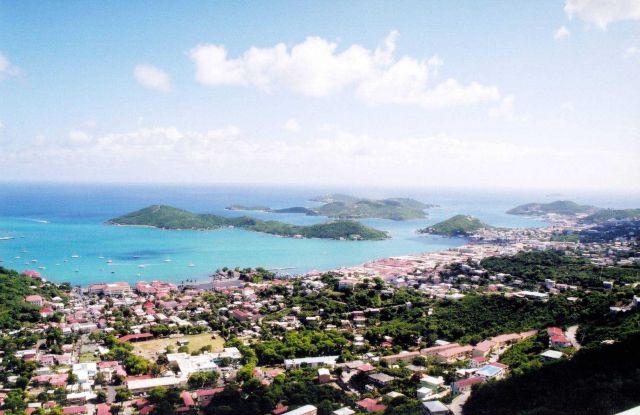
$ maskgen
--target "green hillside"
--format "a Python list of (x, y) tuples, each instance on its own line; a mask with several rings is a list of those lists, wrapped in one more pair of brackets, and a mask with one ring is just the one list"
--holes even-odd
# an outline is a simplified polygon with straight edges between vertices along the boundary
[(584, 218), (584, 222), (596, 223), (612, 220), (640, 219), (640, 209), (602, 209)]
[(300, 236), (306, 238), (384, 240), (388, 235), (384, 232), (353, 221), (337, 221), (307, 226), (293, 225), (275, 221), (265, 221), (244, 216), (240, 217), (225, 217), (209, 214), (196, 214), (170, 206), (154, 205), (107, 221), (108, 224), (117, 225), (140, 226), (149, 226), (166, 229), (212, 230), (227, 226), (231, 226), (253, 231), (288, 237)]
[(461, 237), (468, 236), (482, 229), (490, 228), (492, 227), (471, 216), (465, 215), (456, 215), (444, 221), (435, 224), (429, 227), (418, 230), (419, 233), (426, 233), (445, 236), (456, 237)]
[(591, 214), (601, 209), (588, 205), (580, 205), (571, 201), (555, 201), (548, 203), (529, 203), (518, 206), (507, 211), (506, 213), (516, 215), (540, 216), (548, 214), (554, 214), (570, 216), (581, 214)]

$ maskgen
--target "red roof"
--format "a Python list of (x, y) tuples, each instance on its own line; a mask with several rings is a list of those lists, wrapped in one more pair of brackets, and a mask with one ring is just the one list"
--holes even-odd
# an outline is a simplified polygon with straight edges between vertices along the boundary
[(474, 385), (475, 384), (483, 383), (484, 379), (482, 377), (476, 376), (478, 377), (473, 377), (465, 379), (460, 380), (456, 382), (455, 381), (455, 385), (459, 388), (462, 388)]
[(557, 327), (550, 327), (548, 328), (547, 329), (547, 333), (550, 337), (551, 336), (563, 335), (563, 330)]
[(356, 405), (363, 409), (364, 409), (368, 412), (380, 412), (385, 410), (386, 406), (378, 403), (378, 400), (377, 400), (370, 398), (366, 398), (362, 400), (357, 402), (356, 401)]
[(196, 394), (198, 398), (215, 395), (216, 394), (223, 391), (225, 389), (222, 387), (217, 387), (219, 388), (204, 389), (196, 390)]
[(122, 342), (127, 342), (133, 340), (138, 340), (152, 338), (154, 334), (148, 333), (140, 333), (138, 334), (131, 334), (120, 337), (118, 340)]
[(271, 411), (272, 414), (275, 415), (279, 415), (284, 413), (288, 411), (289, 407), (287, 406), (281, 406)]
[(375, 369), (375, 367), (370, 364), (366, 363), (365, 364), (359, 365), (357, 368), (358, 370), (363, 372), (367, 372), (371, 371)]
[(181, 397), (185, 406), (190, 407), (195, 406), (195, 403), (191, 395), (188, 391), (184, 391), (181, 393)]
[(110, 415), (110, 405), (105, 403), (101, 403), (96, 406), (97, 410), (96, 415)]
[(86, 406), (69, 406), (71, 407), (66, 407), (62, 408), (62, 410), (63, 414), (67, 415), (76, 414), (83, 414), (87, 413), (87, 409)]
[(552, 343), (570, 343), (570, 340), (566, 337), (563, 335), (552, 335), (550, 339)]

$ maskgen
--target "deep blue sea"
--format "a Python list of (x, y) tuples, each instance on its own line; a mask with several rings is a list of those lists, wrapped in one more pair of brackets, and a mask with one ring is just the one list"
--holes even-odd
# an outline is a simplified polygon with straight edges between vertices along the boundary
[[(416, 234), (416, 230), (459, 213), (470, 214), (492, 225), (511, 227), (528, 227), (545, 225), (540, 220), (509, 215), (505, 211), (519, 204), (535, 201), (546, 202), (563, 198), (604, 207), (640, 207), (640, 195), (572, 194), (555, 194), (551, 192), (497, 191), (472, 191), (456, 189), (366, 189), (259, 186), (134, 185), (100, 184), (29, 184), (0, 183), (0, 237), (15, 237), (10, 240), (0, 240), (0, 265), (18, 270), (34, 269), (50, 280), (85, 285), (92, 282), (129, 281), (159, 279), (177, 282), (189, 280), (205, 281), (217, 268), (261, 266), (293, 274), (359, 264), (377, 258), (446, 249), (464, 244), (465, 240)], [(230, 204), (259, 205), (281, 208), (293, 206), (313, 206), (309, 199), (319, 194), (339, 192), (366, 197), (410, 197), (440, 206), (429, 210), (427, 219), (401, 222), (375, 219), (361, 221), (372, 226), (390, 232), (392, 238), (384, 241), (358, 241), (304, 240), (284, 238), (237, 229), (223, 229), (212, 231), (171, 231), (146, 228), (105, 226), (105, 220), (154, 204), (167, 204), (195, 212), (225, 215), (247, 215), (298, 224), (308, 224), (326, 221), (324, 217), (311, 217), (300, 214), (278, 214), (258, 212), (234, 212), (223, 209)]]

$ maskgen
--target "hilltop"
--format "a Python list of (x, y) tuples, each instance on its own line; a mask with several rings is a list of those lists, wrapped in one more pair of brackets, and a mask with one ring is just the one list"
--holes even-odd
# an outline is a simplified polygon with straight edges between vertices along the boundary
[(518, 206), (507, 211), (506, 213), (516, 215), (541, 216), (549, 214), (553, 214), (569, 216), (574, 216), (580, 214), (593, 214), (601, 209), (590, 205), (580, 205), (572, 201), (563, 200), (559, 200), (548, 203), (529, 203)]
[(447, 236), (454, 236), (461, 237), (468, 236), (482, 229), (492, 228), (490, 226), (482, 222), (478, 219), (474, 217), (466, 215), (456, 215), (444, 221), (435, 224), (429, 227), (418, 230), (419, 233), (426, 233)]
[(375, 218), (395, 220), (421, 219), (426, 217), (425, 209), (436, 206), (423, 203), (414, 199), (406, 198), (368, 199), (341, 194), (330, 194), (311, 198), (310, 201), (324, 203), (320, 206), (310, 208), (297, 206), (281, 209), (274, 209), (260, 206), (256, 207), (247, 207), (240, 205), (232, 205), (226, 208), (232, 210), (256, 210), (274, 213), (301, 213), (311, 216), (324, 216), (341, 219)]
[(265, 221), (245, 216), (239, 217), (226, 217), (210, 214), (197, 214), (170, 206), (160, 205), (155, 205), (109, 220), (106, 224), (117, 225), (140, 226), (148, 226), (166, 229), (212, 230), (224, 227), (236, 227), (248, 230), (281, 236), (330, 239), (352, 239), (375, 240), (387, 239), (388, 235), (384, 232), (353, 221), (344, 220), (306, 226), (294, 225), (276, 221)]

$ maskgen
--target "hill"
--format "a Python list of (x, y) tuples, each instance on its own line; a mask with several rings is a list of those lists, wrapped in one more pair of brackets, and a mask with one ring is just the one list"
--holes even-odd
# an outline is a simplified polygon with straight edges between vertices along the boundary
[(282, 236), (330, 239), (349, 239), (380, 240), (388, 237), (386, 233), (381, 231), (353, 221), (337, 221), (307, 226), (293, 225), (275, 221), (264, 221), (245, 216), (239, 217), (225, 217), (209, 214), (197, 214), (170, 206), (154, 205), (113, 219), (106, 222), (111, 225), (148, 226), (166, 229), (212, 230), (227, 226), (237, 227), (248, 230)]
[(29, 304), (24, 301), (25, 297), (29, 295), (39, 295), (46, 299), (50, 299), (57, 296), (66, 297), (65, 293), (54, 285), (50, 283), (43, 283), (30, 277), (19, 274), (18, 272), (0, 267), (0, 286), (3, 288), (0, 291), (0, 329), (16, 329), (24, 326), (25, 323), (35, 323), (40, 320), (39, 307)]
[(324, 205), (312, 209), (319, 215), (335, 218), (376, 218), (396, 220), (405, 220), (425, 218), (426, 214), (424, 210), (433, 206), (408, 198), (391, 198), (375, 200), (375, 199), (360, 198), (341, 194), (332, 194), (316, 197), (310, 200), (324, 203)]
[(591, 214), (582, 220), (587, 223), (597, 223), (606, 221), (611, 220), (623, 220), (640, 219), (640, 209), (601, 209)]
[(640, 395), (637, 388), (640, 383), (640, 354), (636, 352), (640, 347), (640, 335), (633, 335), (613, 345), (581, 350), (571, 359), (545, 366), (539, 370), (527, 372), (519, 376), (513, 376), (501, 381), (487, 383), (472, 393), (463, 409), (463, 413), (476, 415), (490, 414), (494, 415), (509, 414), (614, 414), (640, 404)]
[(506, 213), (515, 215), (542, 216), (548, 214), (553, 214), (569, 216), (574, 216), (580, 214), (591, 214), (600, 210), (599, 208), (588, 205), (580, 205), (571, 201), (563, 201), (559, 200), (548, 203), (529, 203), (518, 206), (507, 211)]
[(471, 216), (463, 215), (456, 215), (444, 221), (435, 224), (429, 227), (418, 230), (419, 233), (426, 233), (445, 236), (460, 237), (468, 236), (482, 229), (492, 228), (486, 224), (485, 224), (478, 219)]

